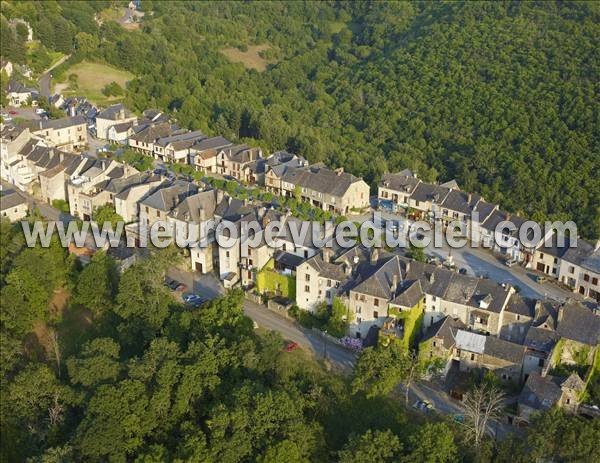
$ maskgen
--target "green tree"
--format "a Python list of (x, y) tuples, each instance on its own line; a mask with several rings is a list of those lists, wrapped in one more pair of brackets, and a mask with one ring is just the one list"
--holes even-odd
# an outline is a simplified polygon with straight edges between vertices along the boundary
[(90, 262), (82, 271), (77, 282), (75, 294), (75, 301), (90, 309), (97, 316), (109, 310), (113, 305), (118, 283), (118, 273), (114, 259), (104, 251), (100, 250), (92, 257)]
[(393, 342), (386, 346), (380, 345), (376, 347), (368, 347), (362, 350), (359, 356), (356, 364), (352, 381), (352, 389), (353, 393), (364, 392), (367, 397), (384, 396), (388, 394), (402, 381), (406, 360), (406, 353), (399, 342)]
[(67, 360), (67, 367), (71, 383), (76, 384), (80, 384), (86, 388), (95, 387), (104, 382), (113, 382), (117, 379), (121, 367), (119, 361), (119, 353), (120, 347), (115, 341), (109, 338), (96, 338), (84, 345), (80, 354), (76, 357), (72, 357)]
[(402, 450), (402, 444), (397, 436), (388, 430), (384, 431), (377, 431), (368, 430), (365, 434), (352, 438), (339, 453), (339, 463), (382, 463), (398, 461)]
[(416, 433), (409, 438), (407, 455), (402, 460), (402, 462), (411, 463), (443, 463), (451, 461), (456, 461), (458, 455), (453, 433), (450, 427), (444, 423), (426, 423), (418, 429)]

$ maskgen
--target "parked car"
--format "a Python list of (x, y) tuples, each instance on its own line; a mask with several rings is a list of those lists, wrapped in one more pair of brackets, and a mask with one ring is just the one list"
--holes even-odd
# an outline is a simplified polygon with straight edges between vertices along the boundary
[(188, 294), (184, 294), (182, 298), (184, 302), (194, 307), (197, 307), (203, 304), (207, 299), (199, 294), (187, 293)]
[(45, 110), (41, 108), (37, 108), (36, 110), (35, 108), (35, 114), (40, 115), (45, 114)]
[(517, 260), (513, 258), (506, 260), (505, 263), (506, 266), (511, 267), (515, 266), (517, 264)]
[(536, 275), (536, 282), (540, 284), (545, 283), (547, 280), (546, 276), (542, 275), (538, 275), (537, 277)]
[(466, 268), (465, 269), (464, 267), (459, 269), (459, 274), (463, 275), (467, 275), (468, 272)]
[(284, 351), (287, 352), (291, 352), (297, 348), (298, 348), (298, 344), (296, 342), (290, 341), (286, 343), (286, 344), (284, 347)]
[(11, 115), (18, 115), (18, 112), (13, 110), (10, 110), (9, 113)]
[(178, 292), (182, 292), (186, 291), (188, 287), (184, 283), (176, 282), (177, 284), (174, 290)]
[(432, 404), (428, 401), (423, 401), (419, 400), (414, 403), (412, 407), (417, 410), (421, 411), (425, 413), (432, 411), (434, 408)]

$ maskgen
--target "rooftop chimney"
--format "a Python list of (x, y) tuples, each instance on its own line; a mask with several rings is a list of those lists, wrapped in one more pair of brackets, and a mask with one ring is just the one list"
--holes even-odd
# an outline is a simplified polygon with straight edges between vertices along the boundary
[(118, 112), (118, 116), (116, 117), (120, 120), (123, 120), (125, 117), (125, 112), (124, 107), (121, 107)]
[(373, 265), (374, 264), (377, 262), (378, 258), (378, 248), (374, 247), (372, 249), (371, 247), (370, 261)]
[(392, 295), (395, 295), (398, 288), (398, 274), (393, 274), (392, 279), (392, 283), (390, 289)]

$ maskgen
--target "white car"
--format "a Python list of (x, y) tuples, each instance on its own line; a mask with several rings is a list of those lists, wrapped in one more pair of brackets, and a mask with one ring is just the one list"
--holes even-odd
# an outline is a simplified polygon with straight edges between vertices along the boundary
[(36, 110), (35, 108), (35, 114), (40, 115), (44, 114), (45, 112), (45, 110), (41, 108), (37, 108)]
[(512, 267), (517, 264), (517, 260), (513, 258), (506, 261), (505, 260), (505, 265), (509, 267)]

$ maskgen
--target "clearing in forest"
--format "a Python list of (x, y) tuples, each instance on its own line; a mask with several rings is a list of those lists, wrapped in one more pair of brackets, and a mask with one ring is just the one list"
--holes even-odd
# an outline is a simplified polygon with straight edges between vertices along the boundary
[(247, 47), (247, 51), (243, 51), (237, 48), (225, 48), (220, 51), (232, 62), (237, 63), (241, 63), (248, 69), (255, 69), (260, 72), (264, 71), (267, 67), (268, 64), (272, 64), (275, 61), (268, 60), (260, 56), (260, 52), (270, 49), (270, 45), (266, 44), (262, 44), (258, 45), (252, 45)]
[[(94, 103), (99, 104), (121, 99), (118, 97), (107, 97), (102, 93), (102, 89), (108, 84), (115, 82), (125, 89), (126, 83), (134, 78), (134, 75), (127, 71), (113, 67), (109, 65), (100, 63), (83, 61), (72, 66), (62, 74), (63, 83), (56, 84), (54, 91), (63, 93), (66, 96), (84, 96)], [(78, 76), (73, 80), (68, 77), (72, 75)]]

